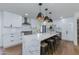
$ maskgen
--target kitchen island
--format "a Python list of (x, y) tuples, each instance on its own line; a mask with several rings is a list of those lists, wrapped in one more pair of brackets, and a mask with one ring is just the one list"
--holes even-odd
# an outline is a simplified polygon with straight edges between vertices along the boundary
[(59, 33), (53, 32), (49, 33), (39, 33), (27, 35), (23, 35), (22, 37), (23, 41), (22, 39), (23, 43), (22, 46), (23, 44), (22, 49), (22, 54), (25, 55), (40, 55), (40, 47), (41, 43), (40, 45), (41, 41), (42, 41), (51, 37), (56, 36), (54, 35), (59, 35)]

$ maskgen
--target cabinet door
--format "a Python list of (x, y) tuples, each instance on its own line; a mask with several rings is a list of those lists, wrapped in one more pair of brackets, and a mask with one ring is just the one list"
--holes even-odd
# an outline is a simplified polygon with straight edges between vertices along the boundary
[(22, 16), (16, 15), (15, 13), (14, 17), (15, 17), (13, 25), (15, 27), (21, 27), (22, 25)]
[(6, 34), (8, 35), (3, 36), (3, 46), (4, 48), (11, 47), (13, 46), (21, 43), (21, 40), (18, 39), (20, 38), (16, 38), (15, 35), (10, 35)]
[(3, 12), (3, 24), (4, 26), (8, 26), (12, 25), (17, 27), (21, 27), (22, 21), (22, 17), (13, 13), (7, 12)]
[(9, 34), (5, 35), (3, 37), (3, 46), (4, 48), (11, 47), (13, 45), (14, 39), (12, 36), (11, 38)]
[(29, 50), (33, 51), (36, 50), (40, 50), (40, 41), (35, 38), (36, 37), (32, 35), (31, 37), (30, 34), (27, 38), (29, 39), (26, 39), (26, 36), (25, 39), (27, 41), (23, 41), (23, 47), (25, 50)]
[(41, 41), (37, 40), (36, 35), (29, 35), (25, 37), (23, 37), (24, 42), (23, 40), (23, 46), (21, 47), (23, 47), (22, 51), (23, 49), (23, 54), (26, 54), (27, 56), (27, 52), (29, 52), (30, 50), (31, 54), (31, 55), (35, 55), (40, 54), (40, 42)]
[(22, 41), (21, 37), (20, 32), (15, 31), (18, 29), (5, 29), (4, 33), (3, 34), (3, 44), (4, 48), (10, 47), (21, 43)]
[(32, 39), (29, 45), (29, 49), (32, 51), (35, 51), (40, 50), (40, 42), (36, 39)]
[(3, 12), (3, 25), (6, 26), (10, 26), (12, 23), (14, 19), (13, 14), (8, 12)]

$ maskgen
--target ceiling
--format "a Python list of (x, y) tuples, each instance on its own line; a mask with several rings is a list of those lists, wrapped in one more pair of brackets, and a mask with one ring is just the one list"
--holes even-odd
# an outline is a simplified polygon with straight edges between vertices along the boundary
[[(79, 3), (44, 3), (41, 8), (42, 13), (45, 14), (45, 10), (43, 9), (48, 8), (48, 12), (52, 12), (52, 17), (55, 19), (57, 19), (61, 17), (61, 16), (64, 17), (69, 17), (74, 15), (74, 13), (79, 12)], [(24, 16), (26, 12), (27, 14), (28, 12), (28, 17), (31, 18), (35, 18), (39, 11), (39, 7), (37, 3), (0, 3), (0, 10), (2, 11), (3, 10), (11, 12)], [(49, 14), (48, 13), (48, 15), (49, 15)]]

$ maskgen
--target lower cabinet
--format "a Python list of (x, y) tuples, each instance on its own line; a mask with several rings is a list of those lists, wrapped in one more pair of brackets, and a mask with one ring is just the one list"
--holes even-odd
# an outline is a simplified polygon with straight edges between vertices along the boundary
[(22, 40), (21, 36), (17, 35), (18, 36), (14, 35), (17, 33), (14, 34), (10, 35), (12, 34), (7, 34), (3, 35), (3, 43), (2, 44), (4, 48), (12, 47), (13, 46), (21, 43), (22, 41)]
[(28, 40), (24, 42), (23, 45), (23, 49), (21, 50), (23, 50), (22, 54), (25, 55), (40, 55), (40, 41), (35, 39), (32, 38), (34, 37), (30, 38), (32, 37), (27, 37), (29, 38), (25, 40)]

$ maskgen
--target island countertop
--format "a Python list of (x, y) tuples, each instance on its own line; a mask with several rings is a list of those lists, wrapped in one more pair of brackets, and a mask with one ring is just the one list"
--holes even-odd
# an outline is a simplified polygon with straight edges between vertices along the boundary
[(46, 39), (55, 35), (60, 34), (56, 32), (52, 32), (48, 33), (39, 33), (27, 35), (24, 35), (21, 37), (26, 39), (23, 39), (24, 41), (30, 37), (31, 38), (36, 38), (36, 40), (41, 40), (39, 41)]
[(58, 35), (60, 33), (52, 32), (50, 33), (40, 33), (28, 35), (23, 35), (22, 38), (22, 42), (23, 40), (22, 45), (23, 45), (22, 48), (22, 54), (25, 55), (40, 55), (40, 43), (41, 41), (49, 38), (55, 35)]

